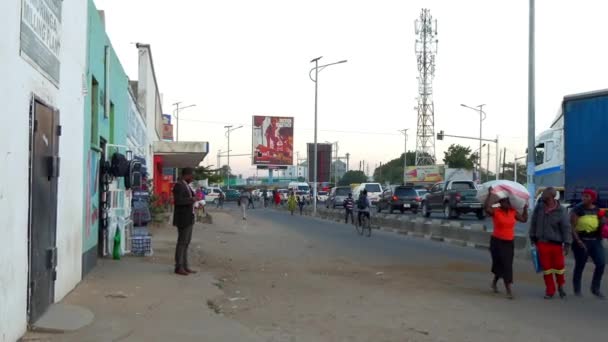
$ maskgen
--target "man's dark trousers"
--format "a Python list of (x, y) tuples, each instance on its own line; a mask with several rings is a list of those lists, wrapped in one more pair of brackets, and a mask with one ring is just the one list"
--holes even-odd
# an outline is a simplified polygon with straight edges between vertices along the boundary
[(188, 256), (188, 250), (190, 242), (191, 242), (193, 227), (192, 225), (184, 227), (178, 227), (178, 236), (175, 255), (175, 270), (185, 269), (189, 269)]
[(348, 223), (348, 219), (350, 215), (351, 221), (354, 225), (354, 220), (353, 209), (345, 209), (346, 212), (345, 223)]

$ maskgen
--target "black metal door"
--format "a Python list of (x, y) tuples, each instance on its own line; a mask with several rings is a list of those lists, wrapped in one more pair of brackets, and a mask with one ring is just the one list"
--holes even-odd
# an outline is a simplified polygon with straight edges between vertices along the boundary
[(31, 163), (30, 214), (30, 270), (29, 315), (30, 322), (35, 322), (47, 309), (53, 301), (56, 260), (56, 226), (57, 180), (59, 169), (58, 146), (58, 138), (60, 134), (59, 117), (58, 113), (51, 108), (38, 101), (34, 101), (32, 105), (32, 136), (30, 152)]

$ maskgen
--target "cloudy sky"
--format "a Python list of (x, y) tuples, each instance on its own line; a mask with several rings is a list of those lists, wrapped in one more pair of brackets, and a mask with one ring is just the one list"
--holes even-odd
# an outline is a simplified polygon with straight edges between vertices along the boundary
[[(396, 130), (410, 127), (408, 149), (414, 149), (416, 126), (417, 66), (414, 51), (414, 23), (422, 7), (429, 8), (438, 22), (439, 45), (434, 91), (436, 129), (453, 135), (479, 136), (478, 114), (459, 105), (485, 104), (488, 117), (484, 124), (484, 137), (493, 138), (499, 135), (509, 160), (525, 152), (527, 128), (527, 104), (528, 0), (429, 0), (405, 1), (319, 0), (297, 1), (275, 0), (241, 0), (213, 1), (191, 0), (154, 1), (146, 0), (95, 0), (98, 8), (106, 11), (107, 31), (130, 78), (137, 78), (137, 55), (134, 42), (151, 44), (165, 112), (170, 114), (176, 101), (197, 106), (181, 112), (180, 140), (201, 140), (210, 142), (211, 152), (205, 164), (216, 164), (216, 152), (227, 147), (223, 126), (229, 124), (246, 126), (232, 134), (231, 148), (235, 154), (251, 153), (251, 116), (264, 114), (295, 117), (295, 149), (304, 158), (307, 143), (313, 140), (314, 110), (314, 84), (308, 77), (311, 59), (322, 55), (324, 63), (348, 59), (348, 63), (325, 69), (319, 76), (319, 141), (340, 141), (340, 154), (351, 152), (351, 168), (358, 167), (359, 160), (365, 160), (372, 166), (397, 157), (403, 150), (403, 138)], [(546, 129), (555, 115), (563, 95), (608, 88), (608, 47), (606, 43), (608, 3), (598, 0), (537, 0), (537, 132)], [(246, 175), (255, 173), (250, 157), (234, 157), (230, 160), (233, 171)], [(450, 143), (457, 143), (477, 148), (479, 142), (447, 138), (436, 143), (438, 160)]]

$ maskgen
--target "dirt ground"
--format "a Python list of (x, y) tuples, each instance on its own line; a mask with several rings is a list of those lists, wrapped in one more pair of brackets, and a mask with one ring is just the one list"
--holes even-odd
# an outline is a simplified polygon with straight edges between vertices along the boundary
[[(567, 327), (569, 316), (559, 301), (547, 303), (539, 299), (520, 298), (510, 301), (489, 291), (488, 264), (460, 259), (434, 262), (422, 254), (407, 262), (371, 257), (365, 263), (355, 258), (357, 251), (316, 236), (289, 229), (264, 215), (252, 215), (244, 222), (235, 208), (212, 212), (214, 224), (196, 225), (191, 248), (191, 263), (201, 271), (186, 278), (172, 275), (175, 229), (167, 226), (153, 229), (154, 256), (146, 258), (125, 258), (119, 261), (104, 260), (64, 301), (69, 304), (81, 305), (92, 310), (96, 316), (94, 324), (74, 333), (55, 335), (29, 333), (23, 340), (30, 341), (265, 341), (269, 342), (324, 341), (571, 341), (596, 335), (594, 330), (573, 323), (582, 333)], [(541, 284), (536, 274), (517, 275), (520, 283)], [(323, 227), (324, 221), (308, 218), (300, 223)], [(590, 327), (597, 321), (587, 319)]]

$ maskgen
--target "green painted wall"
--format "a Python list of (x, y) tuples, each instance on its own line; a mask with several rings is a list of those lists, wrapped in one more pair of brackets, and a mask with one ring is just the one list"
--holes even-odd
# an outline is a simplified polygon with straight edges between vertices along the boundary
[[(85, 205), (85, 215), (83, 219), (83, 253), (91, 252), (98, 245), (99, 223), (99, 172), (101, 153), (99, 142), (101, 137), (110, 144), (126, 145), (129, 103), (128, 92), (128, 78), (111, 44), (93, 0), (88, 0), (88, 44), (87, 59), (88, 63), (86, 76), (88, 93), (85, 99), (84, 113), (85, 135), (83, 152), (85, 192), (83, 198)], [(106, 118), (105, 112), (106, 78), (105, 74), (106, 58), (105, 48), (110, 48), (109, 59), (110, 72), (109, 77), (109, 99), (113, 106), (114, 118), (110, 121), (110, 109)], [(92, 84), (94, 78), (98, 85), (98, 90), (95, 94)], [(108, 159), (115, 149), (108, 148), (107, 153)], [(122, 187), (123, 182), (121, 178), (120, 182)]]

